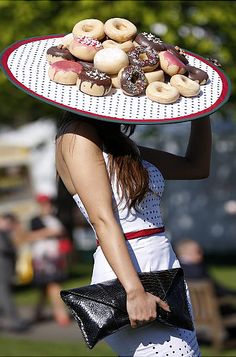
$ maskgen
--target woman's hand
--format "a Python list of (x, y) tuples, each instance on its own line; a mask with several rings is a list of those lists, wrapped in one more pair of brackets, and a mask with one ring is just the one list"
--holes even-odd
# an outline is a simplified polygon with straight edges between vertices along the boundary
[(144, 291), (140, 292), (132, 292), (131, 294), (127, 294), (127, 309), (132, 329), (135, 328), (146, 323), (150, 322), (155, 320), (157, 316), (157, 305), (167, 311), (170, 312), (168, 304), (159, 298), (147, 292)]

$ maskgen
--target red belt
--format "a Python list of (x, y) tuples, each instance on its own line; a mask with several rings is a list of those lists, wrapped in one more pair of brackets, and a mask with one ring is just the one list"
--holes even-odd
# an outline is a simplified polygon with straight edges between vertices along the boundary
[[(124, 235), (127, 241), (128, 240), (134, 239), (136, 238), (148, 236), (157, 233), (163, 233), (165, 231), (165, 227), (163, 226), (164, 227), (153, 228), (140, 230), (138, 231), (125, 233)], [(99, 246), (99, 242), (97, 239), (97, 246)]]

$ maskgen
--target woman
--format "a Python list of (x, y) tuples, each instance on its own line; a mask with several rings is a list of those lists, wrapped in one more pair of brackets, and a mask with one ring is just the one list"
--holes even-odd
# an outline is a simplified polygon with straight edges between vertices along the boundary
[[(179, 267), (179, 263), (168, 241), (165, 237), (163, 224), (160, 214), (160, 204), (161, 196), (164, 186), (164, 179), (199, 179), (207, 177), (209, 173), (211, 146), (211, 134), (209, 118), (192, 121), (191, 126), (191, 132), (188, 146), (185, 157), (179, 156), (153, 149), (138, 146), (128, 137), (134, 132), (134, 125), (125, 125), (125, 133), (122, 133), (120, 124), (84, 119), (74, 114), (67, 113), (63, 124), (59, 130), (56, 143), (56, 164), (59, 175), (79, 207), (94, 229), (99, 246), (94, 254), (94, 266), (92, 278), (92, 283), (97, 283), (118, 277), (127, 294), (127, 309), (131, 325), (104, 339), (119, 356), (192, 356), (196, 357), (200, 355), (196, 339), (195, 332), (165, 326), (156, 322), (150, 324), (156, 317), (156, 304), (168, 311), (169, 307), (165, 302), (145, 291), (136, 272), (161, 270)], [(138, 232), (142, 231), (138, 237), (129, 240), (124, 238), (124, 233)]]

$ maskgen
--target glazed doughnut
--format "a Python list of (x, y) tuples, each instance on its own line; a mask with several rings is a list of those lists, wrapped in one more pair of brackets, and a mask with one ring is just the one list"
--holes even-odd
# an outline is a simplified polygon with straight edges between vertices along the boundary
[(69, 46), (70, 44), (74, 38), (73, 33), (70, 33), (66, 35), (62, 38), (61, 37), (60, 43), (62, 46), (69, 49)]
[(83, 68), (81, 64), (74, 62), (65, 60), (63, 61), (59, 61), (51, 64), (49, 70), (48, 75), (49, 73), (49, 78), (53, 81), (57, 83), (71, 85), (77, 84), (76, 83), (78, 77), (78, 75), (82, 70)]
[(134, 42), (140, 46), (147, 47), (153, 49), (154, 49), (158, 52), (165, 50), (165, 44), (162, 40), (151, 33), (143, 32), (144, 33), (140, 33), (135, 37)]
[(180, 94), (178, 90), (170, 85), (162, 82), (157, 81), (149, 84), (146, 90), (146, 96), (153, 101), (163, 104), (168, 104), (176, 102), (178, 99)]
[(96, 69), (85, 69), (78, 75), (77, 84), (77, 85), (80, 91), (86, 94), (88, 94), (94, 96), (105, 96), (111, 89), (112, 85), (111, 78), (105, 73), (101, 72)]
[(47, 60), (49, 64), (51, 64), (55, 62), (64, 60), (75, 61), (75, 58), (70, 52), (67, 48), (63, 47), (63, 45), (58, 45), (60, 46), (54, 46), (50, 47), (47, 51)]
[(94, 60), (94, 67), (101, 71), (106, 73), (109, 74), (117, 74), (121, 68), (128, 66), (129, 62), (129, 60), (127, 54), (122, 50), (118, 48), (105, 48), (100, 51), (95, 55)]
[(95, 54), (103, 48), (101, 42), (98, 41), (89, 37), (84, 36), (82, 37), (74, 38), (72, 42), (70, 43), (69, 47), (69, 51), (76, 57), (82, 60), (87, 61), (92, 61), (94, 58)]
[(187, 97), (191, 97), (196, 96), (199, 94), (200, 90), (200, 85), (196, 82), (190, 79), (183, 75), (178, 74), (171, 77), (170, 84), (178, 90), (182, 96)]
[(100, 20), (96, 19), (84, 19), (86, 20), (79, 21), (74, 27), (72, 31), (75, 37), (82, 37), (84, 36), (92, 38), (99, 40), (103, 39), (105, 35), (104, 30), (104, 25)]
[(111, 18), (105, 22), (104, 27), (105, 34), (111, 39), (118, 42), (124, 42), (133, 39), (137, 31), (137, 29), (135, 25), (126, 19), (120, 18)]
[(157, 71), (147, 72), (146, 71), (145, 76), (148, 82), (148, 84), (153, 83), (151, 82), (157, 81), (164, 82), (164, 74), (163, 70), (155, 70)]
[(148, 84), (148, 82), (143, 71), (140, 67), (131, 65), (121, 69), (118, 75), (118, 79), (120, 80), (120, 86), (123, 92), (128, 95), (131, 96), (135, 96), (143, 94)]
[(142, 46), (138, 46), (140, 47), (137, 47), (133, 50), (127, 53), (129, 60), (131, 65), (139, 66), (140, 67), (146, 72), (152, 71), (159, 66), (159, 57), (157, 51), (153, 49), (146, 48)]
[(188, 61), (186, 57), (185, 58), (185, 54), (184, 51), (177, 46), (167, 45), (167, 51), (168, 51), (178, 58), (181, 62), (185, 64), (185, 65), (188, 64)]
[(117, 47), (121, 49), (127, 53), (127, 52), (132, 50), (135, 47), (132, 41), (126, 41), (122, 43), (119, 43), (112, 40), (105, 40), (102, 44), (104, 48), (112, 48)]
[(204, 71), (200, 69), (193, 66), (188, 66), (190, 65), (186, 66), (187, 72), (187, 74), (188, 78), (199, 83), (201, 85), (202, 85), (206, 84), (209, 78), (208, 74)]
[(176, 74), (183, 74), (186, 72), (186, 68), (184, 63), (179, 60), (175, 55), (168, 51), (163, 51), (159, 53), (160, 62), (160, 66), (163, 71), (169, 75), (172, 76)]

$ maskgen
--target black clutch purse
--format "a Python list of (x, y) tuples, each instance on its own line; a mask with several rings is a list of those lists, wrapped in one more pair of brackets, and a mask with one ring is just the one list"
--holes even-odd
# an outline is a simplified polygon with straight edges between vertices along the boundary
[[(114, 279), (105, 282), (68, 290), (62, 290), (60, 294), (62, 299), (71, 311), (73, 316), (79, 325), (83, 336), (89, 348), (92, 349), (98, 341), (115, 332), (122, 327), (130, 323), (126, 307), (126, 292), (118, 279)], [(146, 272), (138, 274), (146, 292), (148, 292), (158, 297), (167, 302), (170, 308), (170, 313), (159, 307), (158, 308), (156, 320), (166, 325), (178, 327), (190, 330), (194, 329), (188, 304), (182, 267), (173, 269), (151, 272)]]

